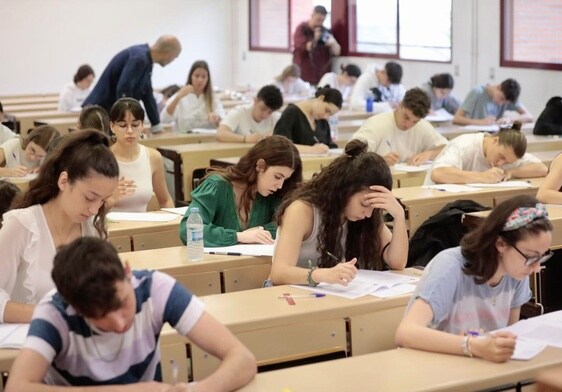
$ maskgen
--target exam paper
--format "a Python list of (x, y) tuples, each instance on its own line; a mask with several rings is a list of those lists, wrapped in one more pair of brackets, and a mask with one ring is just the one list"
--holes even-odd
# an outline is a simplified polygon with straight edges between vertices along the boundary
[(433, 113), (425, 117), (425, 120), (432, 122), (443, 122), (450, 121), (455, 117), (444, 109), (442, 108), (440, 109), (439, 109)]
[(474, 192), (472, 191), (483, 189), (473, 186), (458, 184), (434, 184), (432, 185), (425, 185), (421, 187), (423, 188), (449, 192), (457, 193), (468, 192)]
[(415, 166), (409, 165), (405, 163), (398, 163), (393, 166), (392, 165), (392, 169), (396, 171), (411, 172), (417, 172), (428, 171), (433, 163), (429, 163), (418, 165), (420, 166)]
[(161, 210), (175, 214), (177, 214), (183, 216), (184, 216), (187, 211), (189, 207), (187, 206), (183, 206), (185, 207), (164, 208), (161, 208)]
[(531, 186), (530, 182), (518, 180), (512, 181), (504, 181), (496, 183), (472, 183), (466, 184), (471, 187), (482, 188), (530, 188)]
[(223, 247), (205, 247), (203, 252), (210, 254), (221, 254), (225, 255), (229, 254), (234, 255), (266, 256), (273, 256), (274, 245), (248, 244), (241, 244), (237, 245)]
[(20, 348), (22, 347), (29, 330), (29, 324), (0, 324), (0, 348)]

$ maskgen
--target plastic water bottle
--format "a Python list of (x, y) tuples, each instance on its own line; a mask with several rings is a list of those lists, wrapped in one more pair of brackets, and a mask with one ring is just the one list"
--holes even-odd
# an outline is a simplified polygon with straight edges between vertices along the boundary
[(199, 208), (191, 206), (189, 215), (186, 224), (187, 240), (186, 238), (187, 248), (188, 261), (202, 261), (204, 257), (203, 223), (202, 219), (199, 213)]
[(334, 116), (329, 117), (329, 121), (331, 137), (332, 141), (336, 142), (337, 141), (339, 136), (338, 131), (338, 124), (339, 120), (337, 115), (332, 115)]
[(373, 112), (373, 108), (374, 96), (371, 92), (367, 95), (366, 102), (366, 112), (371, 113)]

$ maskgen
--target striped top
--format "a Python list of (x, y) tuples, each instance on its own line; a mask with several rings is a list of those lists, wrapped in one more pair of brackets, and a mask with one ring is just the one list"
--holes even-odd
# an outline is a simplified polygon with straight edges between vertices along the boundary
[(51, 364), (44, 381), (48, 384), (57, 385), (100, 385), (125, 384), (148, 381), (162, 381), (160, 362), (159, 337), (163, 325), (166, 321), (185, 337), (202, 315), (204, 311), (203, 303), (168, 275), (157, 271), (133, 271), (132, 283), (135, 291), (136, 303), (136, 313), (133, 325), (124, 333), (102, 332), (91, 325), (69, 305), (54, 291), (46, 295), (35, 310), (27, 339), (23, 346), (38, 352)]

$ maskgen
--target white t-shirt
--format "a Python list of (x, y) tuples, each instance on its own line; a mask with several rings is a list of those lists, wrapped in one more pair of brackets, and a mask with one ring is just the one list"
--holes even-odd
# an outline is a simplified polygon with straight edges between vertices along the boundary
[(273, 134), (274, 127), (281, 115), (279, 112), (273, 112), (270, 117), (258, 123), (252, 117), (253, 104), (248, 105), (241, 105), (231, 109), (225, 119), (220, 123), (227, 126), (236, 134), (244, 136), (254, 133), (265, 134)]
[[(166, 107), (161, 111), (160, 116), (162, 123), (169, 123), (174, 122), (174, 131), (182, 132), (184, 133), (195, 128), (216, 128), (208, 119), (209, 111), (206, 104), (204, 94), (200, 94), (199, 97), (195, 94), (191, 93), (180, 99), (172, 116), (168, 113), (167, 108), (174, 100), (176, 95), (172, 96), (167, 102)], [(225, 117), (224, 108), (217, 94), (213, 94), (213, 112), (221, 117), (221, 119)]]
[(17, 134), (16, 134), (9, 128), (2, 124), (0, 124), (0, 145), (9, 140), (10, 139), (17, 137)]
[[(484, 172), (492, 168), (485, 157), (483, 147), (484, 138), (487, 133), (472, 133), (458, 136), (452, 140), (448, 144), (435, 159), (433, 165), (426, 175), (424, 185), (436, 184), (431, 179), (431, 173), (433, 169), (441, 167), (454, 167), (466, 171)], [(529, 164), (542, 162), (532, 154), (526, 153), (522, 158), (511, 164), (502, 165), (501, 169), (508, 170)]]
[(306, 82), (300, 78), (297, 78), (286, 86), (281, 81), (273, 80), (271, 84), (277, 86), (285, 97), (289, 96), (293, 96), (308, 97), (310, 94), (310, 83)]
[(28, 161), (25, 154), (25, 150), (21, 146), (21, 139), (18, 137), (14, 138), (10, 138), (0, 146), (4, 153), (5, 161), (3, 167), (8, 168), (14, 168), (21, 165), (26, 167), (32, 169), (38, 166), (40, 162), (32, 162)]
[(82, 104), (91, 91), (90, 89), (81, 89), (73, 82), (68, 82), (63, 88), (60, 94), (59, 98), (58, 107), (58, 111), (65, 112), (80, 112)]
[(393, 112), (388, 112), (375, 115), (366, 120), (360, 128), (353, 135), (352, 139), (360, 139), (366, 141), (369, 146), (369, 150), (383, 156), (391, 152), (395, 152), (399, 155), (400, 161), (405, 161), (410, 158), (419, 153), (438, 146), (448, 144), (447, 139), (437, 132), (430, 123), (423, 119), (411, 128), (407, 130), (401, 130), (397, 127)]

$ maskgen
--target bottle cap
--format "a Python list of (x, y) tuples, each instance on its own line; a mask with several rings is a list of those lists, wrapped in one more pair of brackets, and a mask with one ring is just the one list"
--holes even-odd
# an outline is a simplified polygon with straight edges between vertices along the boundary
[(190, 207), (189, 212), (190, 210), (190, 214), (193, 213), (199, 213), (199, 208), (197, 207)]

